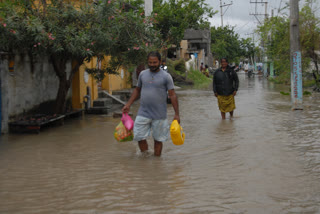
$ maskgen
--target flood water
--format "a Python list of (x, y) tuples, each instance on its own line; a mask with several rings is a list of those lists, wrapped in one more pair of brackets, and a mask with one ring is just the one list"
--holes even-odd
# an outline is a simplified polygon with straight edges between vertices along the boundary
[[(211, 90), (177, 90), (180, 106), (181, 122), (186, 134), (185, 145), (175, 147), (170, 140), (164, 144), (163, 155), (159, 158), (152, 156), (153, 144), (149, 141), (151, 151), (149, 155), (141, 155), (135, 142), (117, 143), (113, 137), (113, 131), (119, 120), (105, 115), (86, 115), (81, 118), (66, 121), (64, 126), (51, 127), (38, 134), (11, 134), (2, 136), (0, 146), (0, 214), (97, 214), (140, 213), (171, 214), (180, 213), (275, 214), (285, 213), (302, 214), (320, 214), (320, 94), (304, 97), (304, 111), (291, 111), (290, 96), (281, 95), (279, 91), (289, 91), (288, 87), (273, 84), (258, 76), (250, 79), (243, 74), (239, 74), (240, 86), (236, 100), (235, 118), (222, 121), (217, 105), (217, 101)], [(173, 118), (173, 110), (170, 105), (168, 113), (169, 119)], [(138, 103), (132, 107), (132, 112), (136, 115)]]

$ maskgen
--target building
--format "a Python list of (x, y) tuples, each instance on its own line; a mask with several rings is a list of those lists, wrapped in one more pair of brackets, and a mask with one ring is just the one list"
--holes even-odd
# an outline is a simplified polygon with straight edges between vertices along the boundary
[(180, 57), (185, 59), (186, 60), (190, 59), (190, 55), (194, 55), (196, 59), (196, 64), (197, 69), (199, 69), (202, 61), (204, 65), (208, 65), (209, 67), (213, 65), (213, 57), (211, 51), (211, 35), (210, 30), (201, 30), (187, 29), (184, 34), (184, 38), (181, 42), (180, 53)]

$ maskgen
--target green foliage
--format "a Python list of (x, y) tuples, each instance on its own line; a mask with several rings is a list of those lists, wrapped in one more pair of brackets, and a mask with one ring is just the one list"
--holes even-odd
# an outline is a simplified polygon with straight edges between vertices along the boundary
[(169, 72), (171, 72), (175, 73), (179, 75), (185, 76), (186, 69), (185, 66), (185, 61), (184, 59), (174, 60), (167, 59), (166, 62), (166, 64), (168, 68)]
[(168, 68), (169, 73), (174, 72), (180, 75), (179, 73), (175, 71), (174, 61), (169, 59), (166, 59), (166, 64)]
[(289, 92), (285, 92), (281, 91), (280, 94), (288, 96), (286, 95), (290, 95), (290, 93)]
[(212, 79), (207, 77), (200, 72), (199, 70), (195, 70), (191, 69), (188, 73), (188, 79), (192, 80), (194, 83), (194, 84), (193, 88), (200, 89), (204, 89), (209, 87), (210, 83), (212, 83)]
[[(73, 6), (70, 1), (52, 0), (47, 5), (46, 0), (39, 1), (35, 0), (17, 0), (13, 1), (9, 0), (3, 0), (0, 4), (0, 51), (15, 53), (26, 53), (41, 56), (45, 55), (49, 57), (53, 66), (55, 72), (60, 81), (55, 109), (56, 113), (62, 113), (65, 109), (65, 99), (74, 74), (85, 61), (89, 61), (94, 57), (101, 57), (107, 55), (112, 55), (111, 61), (106, 68), (98, 69), (88, 69), (88, 72), (92, 74), (96, 79), (102, 79), (106, 73), (114, 74), (120, 66), (129, 66), (133, 64), (140, 64), (145, 61), (148, 52), (159, 47), (161, 40), (155, 35), (160, 35), (151, 26), (153, 22), (153, 17), (145, 17), (134, 12), (133, 10), (125, 11), (122, 3), (115, 0), (99, 0), (92, 4), (84, 3), (80, 6)], [(74, 65), (71, 72), (66, 71), (66, 62), (73, 62)]]
[[(163, 42), (162, 47), (164, 48), (168, 45), (173, 44), (180, 45), (180, 42), (183, 38), (185, 30), (189, 28), (198, 29), (209, 29), (210, 23), (208, 19), (213, 17), (216, 12), (207, 4), (205, 0), (153, 0), (153, 6), (154, 22), (153, 26), (156, 30), (160, 32), (159, 36), (160, 35)], [(139, 7), (139, 11), (143, 11), (142, 9), (144, 5), (141, 4), (141, 0), (125, 0), (138, 7)]]
[(185, 61), (182, 57), (181, 59), (180, 59), (176, 61), (175, 61), (174, 65), (175, 63), (175, 70), (180, 71), (178, 72), (184, 73), (186, 72)]
[(316, 85), (316, 81), (314, 79), (312, 80), (304, 80), (303, 83), (303, 87), (308, 88), (308, 87), (312, 87)]
[[(273, 60), (276, 71), (278, 82), (286, 83), (290, 83), (290, 19), (285, 16), (276, 16), (278, 17), (273, 17), (267, 20), (263, 25), (259, 26), (258, 31), (262, 39), (265, 44), (265, 48), (267, 51), (268, 58)], [(315, 17), (315, 11), (313, 11), (312, 5), (314, 1), (312, 0), (308, 0), (304, 6), (301, 10), (299, 16), (300, 41), (302, 57), (302, 71), (305, 72), (310, 67), (310, 62), (314, 63), (315, 67), (318, 68), (318, 60), (319, 62), (318, 56), (315, 51), (320, 49), (320, 32), (319, 27), (320, 19)], [(318, 69), (315, 72), (315, 74), (320, 74)]]
[(303, 94), (305, 96), (310, 96), (312, 93), (308, 91), (304, 91)]
[(149, 27), (151, 22), (152, 17), (146, 18), (137, 14), (133, 11), (124, 12), (121, 8), (121, 4), (117, 1), (100, 0), (96, 5), (92, 4), (85, 4), (80, 7), (76, 7), (64, 1), (56, 0), (52, 0), (52, 4), (47, 4), (45, 7), (32, 1), (33, 7), (26, 7), (23, 0), (17, 1), (14, 5), (11, 1), (7, 0), (1, 3), (0, 14), (0, 50), (10, 52), (29, 52), (40, 55), (45, 54), (66, 60), (79, 60), (81, 65), (84, 59), (90, 60), (94, 56), (112, 55), (118, 63), (115, 67), (106, 70), (115, 70), (119, 65), (128, 65), (141, 63), (145, 59), (148, 52), (156, 48), (160, 41), (155, 35), (154, 29)]
[(228, 26), (224, 26), (226, 27), (211, 27), (211, 49), (213, 53), (213, 55), (216, 59), (220, 59), (224, 57), (228, 58), (229, 61), (239, 63), (240, 59), (240, 55), (241, 56), (248, 58), (253, 55), (254, 51), (254, 45), (251, 39), (250, 38), (244, 39), (240, 39), (238, 34), (234, 32), (234, 27)]

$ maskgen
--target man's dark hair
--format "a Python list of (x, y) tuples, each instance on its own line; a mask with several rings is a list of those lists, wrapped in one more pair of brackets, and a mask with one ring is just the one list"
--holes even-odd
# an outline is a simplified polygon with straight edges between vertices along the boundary
[(225, 57), (224, 57), (220, 59), (220, 63), (223, 59), (224, 60), (228, 63), (228, 59)]
[(149, 53), (147, 58), (149, 59), (149, 57), (156, 57), (160, 60), (158, 61), (161, 61), (161, 57), (160, 53), (156, 51), (153, 51)]

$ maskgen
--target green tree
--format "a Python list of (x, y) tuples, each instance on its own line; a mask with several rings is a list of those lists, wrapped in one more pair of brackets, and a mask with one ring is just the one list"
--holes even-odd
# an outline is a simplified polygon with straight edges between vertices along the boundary
[(318, 66), (319, 61), (319, 57), (317, 51), (319, 51), (320, 49), (320, 30), (319, 26), (320, 20), (315, 15), (315, 10), (311, 9), (313, 8), (314, 1), (310, 0), (306, 2), (306, 4), (302, 9), (300, 13), (300, 27), (301, 31), (300, 35), (301, 39), (301, 46), (303, 55), (306, 60), (307, 65), (309, 65), (310, 60), (314, 65), (314, 69), (312, 70), (314, 79), (315, 79), (318, 84), (320, 81), (319, 64)]
[[(160, 32), (161, 39), (165, 42), (163, 45), (167, 44), (171, 45), (172, 44), (179, 46), (182, 39), (183, 39), (185, 30), (190, 28), (195, 29), (207, 29), (211, 26), (208, 18), (212, 18), (216, 12), (207, 4), (205, 0), (153, 0), (153, 6), (154, 22), (153, 26), (156, 30)], [(140, 13), (143, 13), (143, 1), (139, 0), (130, 0), (130, 4), (132, 4), (138, 7)]]
[(240, 39), (238, 34), (234, 32), (234, 27), (230, 26), (226, 26), (222, 27), (211, 27), (211, 49), (214, 57), (218, 59), (222, 59), (220, 58), (225, 57), (230, 61), (232, 61), (236, 63), (239, 63), (241, 57), (244, 57), (249, 58), (254, 55), (253, 54), (254, 50), (254, 45), (251, 39), (250, 38), (246, 39)]
[[(280, 82), (290, 83), (290, 72), (291, 74), (290, 65), (290, 19), (286, 16), (277, 16), (269, 19), (260, 26), (259, 25), (258, 31), (260, 34), (262, 41), (265, 43), (266, 55), (274, 61), (276, 71)], [(311, 6), (314, 1), (308, 0), (304, 6), (301, 10), (299, 15), (300, 33), (300, 40), (302, 56), (302, 71), (305, 72), (310, 66), (311, 61), (314, 63), (316, 70), (313, 71), (314, 77), (318, 83), (319, 79), (318, 56), (315, 51), (319, 50), (320, 35), (319, 24), (319, 19), (315, 17), (315, 11), (313, 11)]]
[[(101, 70), (90, 70), (96, 77), (103, 78), (105, 73), (111, 73), (115, 74), (118, 67), (122, 65), (128, 65), (137, 63), (145, 60), (147, 52), (154, 47), (158, 41), (152, 28), (150, 28), (150, 19), (147, 19), (137, 14), (133, 11), (124, 12), (122, 4), (114, 0), (104, 0), (96, 1), (96, 4), (85, 4), (80, 6), (76, 6), (61, 0), (51, 0), (49, 5), (45, 0), (40, 2), (32, 0), (27, 1), (19, 0), (13, 2), (9, 0), (5, 0), (0, 3), (0, 50), (8, 52), (19, 53), (28, 53), (31, 57), (48, 56), (56, 74), (59, 79), (59, 87), (56, 99), (55, 113), (65, 113), (66, 96), (71, 84), (73, 76), (78, 70), (81, 65), (87, 60), (91, 60), (95, 56), (100, 57), (104, 55), (112, 55), (112, 60), (108, 67)], [(71, 72), (66, 69), (67, 62), (72, 62), (73, 66)]]
[(290, 80), (290, 42), (289, 25), (290, 23), (288, 17), (284, 17), (276, 16), (278, 17), (273, 17), (265, 21), (263, 25), (259, 26), (258, 31), (260, 35), (262, 42), (264, 42), (265, 52), (269, 58), (274, 61), (274, 65), (280, 80), (288, 83)]
[(253, 42), (251, 38), (241, 38), (239, 42), (240, 44), (240, 50), (241, 56), (246, 58), (250, 58), (254, 56), (256, 50)]

